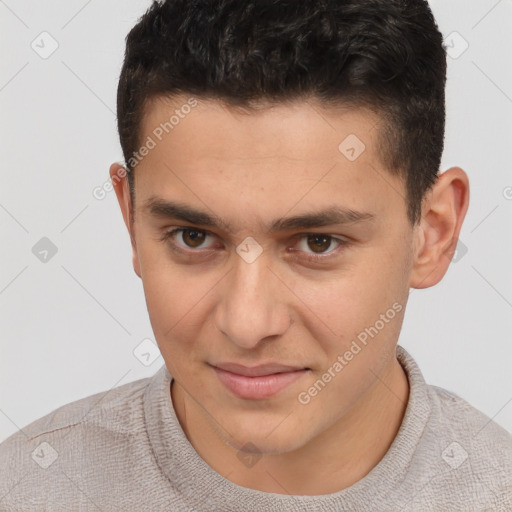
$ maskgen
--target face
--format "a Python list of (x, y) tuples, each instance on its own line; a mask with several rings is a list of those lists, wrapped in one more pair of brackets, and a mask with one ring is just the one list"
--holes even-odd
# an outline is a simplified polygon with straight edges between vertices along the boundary
[[(157, 100), (148, 105), (141, 138), (150, 147), (135, 169), (135, 216), (132, 228), (135, 270), (142, 278), (149, 314), (159, 348), (181, 394), (200, 408), (206, 420), (230, 446), (241, 447), (249, 442), (265, 453), (280, 453), (297, 449), (338, 422), (362, 399), (393, 359), (409, 289), (415, 233), (406, 215), (405, 184), (383, 166), (378, 147), (379, 117), (362, 109), (328, 109), (310, 101), (265, 108), (248, 114), (221, 105), (218, 101), (197, 100), (197, 105), (187, 109), (187, 96), (169, 101)], [(172, 129), (160, 127), (178, 110)]]

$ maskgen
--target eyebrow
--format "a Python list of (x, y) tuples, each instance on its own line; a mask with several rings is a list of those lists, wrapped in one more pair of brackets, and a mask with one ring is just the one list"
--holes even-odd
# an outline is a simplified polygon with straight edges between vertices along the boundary
[[(369, 212), (361, 212), (337, 206), (332, 206), (319, 211), (276, 219), (270, 222), (268, 229), (270, 233), (316, 228), (331, 225), (345, 225), (374, 220), (375, 215)], [(155, 217), (161, 217), (179, 220), (195, 225), (199, 225), (214, 229), (223, 229), (229, 232), (234, 231), (232, 226), (216, 215), (194, 208), (182, 203), (169, 201), (156, 197), (151, 197), (144, 203), (143, 208)]]

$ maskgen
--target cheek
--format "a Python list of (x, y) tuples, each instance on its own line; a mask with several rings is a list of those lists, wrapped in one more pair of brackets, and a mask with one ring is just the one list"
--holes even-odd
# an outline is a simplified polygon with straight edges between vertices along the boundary
[(361, 333), (363, 339), (367, 328), (373, 333), (376, 322), (379, 333), (379, 339), (385, 338), (393, 342), (397, 339), (401, 322), (399, 312), (404, 309), (408, 293), (408, 283), (406, 279), (407, 255), (396, 251), (369, 248), (365, 254), (359, 253), (357, 262), (352, 262), (341, 270), (331, 272), (317, 279), (295, 280), (294, 292), (301, 300), (299, 314), (304, 325), (331, 358), (348, 349), (352, 341)]
[(159, 345), (165, 340), (180, 337), (185, 340), (190, 338), (182, 335), (183, 330), (196, 323), (194, 319), (204, 306), (208, 293), (214, 286), (215, 282), (210, 275), (191, 272), (189, 268), (172, 262), (170, 255), (161, 247), (154, 243), (138, 244), (144, 292), (150, 320)]

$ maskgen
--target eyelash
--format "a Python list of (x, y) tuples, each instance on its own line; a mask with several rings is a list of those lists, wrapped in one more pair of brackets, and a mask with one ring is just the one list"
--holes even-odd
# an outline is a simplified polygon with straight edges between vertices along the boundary
[[(349, 244), (347, 240), (327, 234), (321, 233), (305, 233), (297, 236), (299, 241), (305, 239), (310, 236), (323, 236), (327, 237), (332, 241), (337, 242), (338, 246), (326, 253), (320, 253), (317, 255), (310, 253), (306, 253), (300, 258), (313, 262), (321, 262), (338, 254), (338, 252)], [(182, 253), (189, 254), (197, 253), (202, 249), (185, 249), (177, 245), (172, 239), (178, 233), (188, 231), (195, 231), (203, 233), (207, 236), (217, 236), (207, 231), (190, 227), (180, 227), (178, 228), (174, 228), (164, 233), (161, 239), (162, 242), (171, 242), (171, 248), (175, 251)], [(293, 251), (296, 252), (305, 252), (303, 251)]]

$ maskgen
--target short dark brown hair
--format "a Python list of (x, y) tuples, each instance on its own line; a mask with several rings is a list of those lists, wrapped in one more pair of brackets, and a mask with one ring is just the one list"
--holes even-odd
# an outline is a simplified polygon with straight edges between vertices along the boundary
[(337, 104), (368, 107), (379, 114), (384, 122), (380, 130), (380, 148), (383, 161), (390, 172), (401, 175), (406, 182), (408, 215), (413, 224), (420, 219), (422, 198), (437, 179), (444, 143), (445, 109), (446, 55), (442, 37), (427, 2), (423, 0), (167, 0), (153, 3), (127, 36), (125, 57), (119, 81), (117, 101), (118, 128), (133, 202), (134, 198), (133, 155), (140, 146), (140, 128), (148, 100), (157, 96), (193, 95), (199, 98), (220, 100), (228, 105), (247, 107), (263, 102), (286, 102), (290, 100), (313, 97), (328, 105)]

